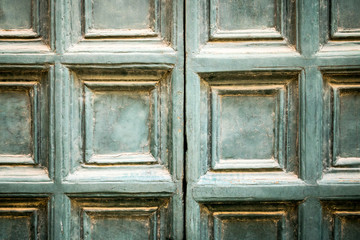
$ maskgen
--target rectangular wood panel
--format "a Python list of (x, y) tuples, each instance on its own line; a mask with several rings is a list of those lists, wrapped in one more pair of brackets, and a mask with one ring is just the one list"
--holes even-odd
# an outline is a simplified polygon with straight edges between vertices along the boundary
[(49, 7), (50, 0), (16, 0), (12, 1), (4, 0), (0, 2), (0, 37), (2, 44), (0, 44), (0, 52), (33, 52), (40, 51), (45, 52), (53, 48), (53, 42), (50, 35), (52, 35), (50, 25), (51, 17), (49, 13), (50, 5)]
[[(358, 104), (359, 99), (358, 95), (360, 90), (359, 85), (359, 73), (357, 69), (344, 69), (346, 70), (330, 71), (323, 71), (325, 108), (324, 123), (330, 126), (328, 130), (324, 134), (324, 141), (329, 141), (330, 144), (324, 142), (324, 149), (326, 152), (328, 160), (327, 165), (327, 173), (334, 173), (334, 175), (325, 175), (331, 177), (332, 176), (339, 179), (348, 179), (355, 178), (359, 171), (360, 162), (359, 154), (360, 156), (358, 138), (358, 118), (360, 111)], [(348, 172), (345, 176), (340, 173), (345, 173)]]
[(49, 222), (48, 215), (47, 203), (49, 199), (43, 198), (32, 198), (28, 199), (24, 198), (0, 198), (0, 239), (47, 239), (48, 235), (48, 226)]
[(168, 217), (168, 199), (134, 198), (88, 198), (71, 198), (71, 234), (72, 238), (91, 239), (112, 239), (120, 237), (123, 239), (165, 239), (169, 234), (169, 223), (165, 221)]
[[(0, 69), (0, 129), (2, 133), (0, 136), (0, 168), (7, 172), (2, 175), (4, 182), (8, 176), (17, 179), (43, 181), (53, 176), (53, 163), (49, 153), (49, 133), (50, 119), (48, 115), (49, 109), (49, 88), (52, 81), (49, 79), (51, 70), (46, 68), (40, 68), (18, 67), (10, 68), (3, 65)], [(7, 165), (14, 166), (7, 169)]]

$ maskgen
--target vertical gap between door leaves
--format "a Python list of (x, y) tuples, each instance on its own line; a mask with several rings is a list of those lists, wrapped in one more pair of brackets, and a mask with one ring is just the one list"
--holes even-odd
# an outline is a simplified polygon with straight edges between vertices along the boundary
[(187, 152), (187, 126), (186, 122), (187, 118), (186, 109), (186, 73), (187, 67), (186, 63), (187, 58), (186, 53), (186, 0), (184, 0), (183, 3), (183, 56), (183, 70), (184, 68), (183, 75), (184, 86), (183, 103), (184, 103), (183, 110), (184, 131), (183, 132), (184, 145), (183, 160), (183, 178), (182, 182), (183, 194), (183, 239), (187, 239), (186, 234), (186, 222), (187, 216), (186, 212), (187, 208), (186, 204), (187, 194), (187, 179), (186, 174)]

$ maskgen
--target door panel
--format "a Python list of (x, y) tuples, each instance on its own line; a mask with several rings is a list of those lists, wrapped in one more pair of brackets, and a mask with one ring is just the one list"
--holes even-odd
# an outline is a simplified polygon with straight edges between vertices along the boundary
[(50, 127), (53, 121), (49, 115), (50, 99), (50, 86), (52, 85), (51, 72), (54, 70), (50, 67), (27, 67), (13, 66), (11, 67), (2, 65), (0, 68), (0, 126), (1, 133), (0, 138), (1, 143), (0, 152), (0, 165), (1, 173), (0, 180), (7, 181), (21, 182), (26, 181), (30, 182), (37, 181), (49, 182), (53, 177), (53, 159), (49, 151), (50, 143)]
[(247, 1), (203, 1), (195, 2), (187, 1), (186, 7), (186, 119), (188, 151), (187, 156), (187, 200), (186, 210), (187, 236), (196, 239), (354, 239), (360, 228), (356, 205), (359, 197), (359, 173), (357, 157), (357, 112), (360, 40), (356, 34), (358, 30), (356, 17), (351, 17), (359, 7), (358, 1)]

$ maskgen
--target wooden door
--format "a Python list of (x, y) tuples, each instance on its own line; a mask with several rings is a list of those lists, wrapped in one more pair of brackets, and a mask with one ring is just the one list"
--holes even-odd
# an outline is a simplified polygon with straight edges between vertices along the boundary
[(201, 0), (186, 2), (186, 107), (187, 151), (186, 236), (190, 239), (360, 239), (360, 150), (359, 146), (360, 102), (360, 1), (320, 0)]
[(360, 21), (358, 11), (360, 4), (359, 0), (186, 0), (0, 0), (0, 239), (358, 239), (360, 232), (360, 152), (358, 127), (360, 123)]
[(183, 202), (182, 198), (183, 160), (184, 53), (183, 48), (183, 2), (179, 0), (170, 1), (150, 0), (58, 0), (0, 0), (0, 194), (0, 239), (183, 239)]

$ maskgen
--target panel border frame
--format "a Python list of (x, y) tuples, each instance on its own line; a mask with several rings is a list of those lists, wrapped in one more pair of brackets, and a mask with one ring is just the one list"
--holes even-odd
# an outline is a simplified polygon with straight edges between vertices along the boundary
[[(323, 83), (324, 86), (322, 95), (324, 100), (323, 126), (327, 126), (329, 123), (331, 127), (330, 130), (324, 130), (323, 135), (323, 147), (324, 157), (323, 157), (325, 173), (323, 177), (329, 177), (332, 179), (344, 178), (346, 176), (337, 175), (343, 173), (350, 173), (346, 178), (356, 178), (356, 174), (359, 174), (360, 166), (360, 157), (343, 160), (337, 156), (338, 148), (337, 150), (338, 142), (336, 138), (339, 133), (339, 115), (338, 110), (340, 102), (339, 95), (339, 91), (346, 89), (354, 90), (356, 89), (360, 89), (360, 71), (358, 67), (351, 68), (342, 68), (320, 69)], [(327, 141), (331, 141), (331, 145), (327, 147)]]
[(0, 29), (0, 39), (12, 38), (29, 39), (35, 39), (40, 37), (39, 30), (39, 22), (40, 16), (39, 12), (40, 0), (31, 0), (30, 6), (31, 5), (32, 6), (31, 13), (31, 25), (29, 29), (14, 29), (6, 30)]
[[(84, 112), (82, 121), (84, 126), (82, 135), (84, 140), (84, 163), (87, 164), (140, 164), (153, 164), (158, 163), (158, 152), (161, 150), (157, 148), (152, 148), (152, 145), (159, 146), (160, 139), (158, 122), (157, 120), (161, 121), (161, 115), (160, 113), (157, 93), (158, 89), (158, 84), (162, 79), (158, 81), (151, 81), (144, 79), (144, 81), (139, 80), (133, 81), (97, 81), (95, 79), (91, 81), (87, 80), (82, 81), (83, 87), (83, 94), (84, 98), (83, 103)], [(154, 131), (149, 131), (150, 149), (150, 154), (122, 153), (111, 155), (99, 155), (94, 157), (92, 154), (92, 134), (85, 129), (90, 129), (92, 125), (92, 121), (93, 117), (91, 109), (91, 103), (87, 99), (93, 91), (104, 90), (114, 91), (123, 89), (124, 90), (133, 91), (136, 89), (150, 92), (150, 102), (149, 115), (153, 115), (153, 123), (149, 124), (154, 126)], [(153, 94), (149, 91), (154, 91)], [(153, 108), (150, 104), (153, 103)]]
[[(284, 166), (283, 146), (284, 142), (284, 129), (287, 121), (284, 117), (284, 110), (288, 104), (285, 93), (286, 86), (282, 85), (272, 85), (271, 87), (264, 85), (240, 85), (234, 86), (230, 85), (212, 86), (211, 89), (211, 123), (211, 137), (212, 135), (211, 143), (212, 147), (211, 158), (211, 164), (212, 170), (229, 170), (249, 169), (249, 165), (252, 165), (251, 169), (261, 168), (280, 169)], [(267, 91), (271, 91), (271, 93), (277, 95), (277, 99), (275, 109), (277, 109), (276, 113), (276, 117), (274, 125), (276, 129), (275, 131), (273, 149), (275, 155), (273, 159), (231, 159), (223, 160), (219, 158), (220, 149), (219, 142), (216, 140), (219, 139), (219, 126), (217, 126), (220, 117), (218, 113), (220, 112), (219, 97), (224, 94), (228, 95), (230, 91), (232, 95), (236, 96), (243, 95), (247, 95), (246, 93), (255, 92), (259, 94)], [(281, 127), (281, 122), (285, 122), (284, 126)]]
[[(272, 39), (283, 40), (283, 34), (284, 28), (283, 24), (284, 14), (282, 6), (283, 6), (283, 2), (288, 0), (273, 0), (276, 1), (276, 12), (279, 13), (275, 19), (275, 25), (280, 24), (279, 25), (280, 27), (279, 31), (275, 28), (271, 30), (259, 30), (255, 29), (237, 30), (222, 30), (218, 29), (217, 24), (218, 11), (211, 7), (220, 1), (218, 0), (209, 0), (210, 15), (209, 24), (209, 41), (220, 40), (243, 40), (266, 39)], [(281, 4), (278, 4), (279, 1), (281, 1)]]
[(330, 12), (330, 40), (339, 40), (349, 38), (355, 38), (359, 40), (360, 40), (360, 28), (358, 28), (350, 30), (342, 29), (344, 30), (339, 30), (338, 25), (338, 19), (333, 16), (333, 14), (338, 12), (338, 8), (337, 4), (339, 0), (329, 0), (330, 2), (331, 8), (329, 8)]
[(0, 89), (5, 88), (9, 88), (16, 87), (22, 90), (28, 91), (27, 94), (30, 99), (31, 109), (31, 125), (30, 123), (31, 128), (30, 133), (31, 131), (31, 146), (32, 152), (30, 156), (26, 155), (16, 155), (0, 154), (0, 165), (11, 165), (18, 164), (31, 165), (35, 165), (39, 164), (38, 145), (39, 140), (38, 132), (39, 134), (38, 123), (40, 122), (39, 115), (40, 117), (38, 106), (38, 81), (14, 81), (10, 82), (6, 81), (0, 81)]
[[(157, 16), (160, 16), (158, 0), (151, 0), (150, 5), (150, 10), (152, 5), (154, 6), (154, 11), (151, 11), (149, 19), (151, 24), (153, 19), (154, 26), (150, 25), (150, 29), (143, 29), (137, 30), (128, 29), (130, 30), (120, 29), (93, 29), (92, 26), (93, 4), (93, 0), (83, 0), (84, 7), (83, 10), (83, 14), (84, 16), (82, 24), (83, 34), (85, 39), (100, 38), (117, 38), (142, 37), (159, 37), (158, 30), (159, 32), (157, 20), (156, 22)], [(160, 20), (162, 19), (158, 18)]]

